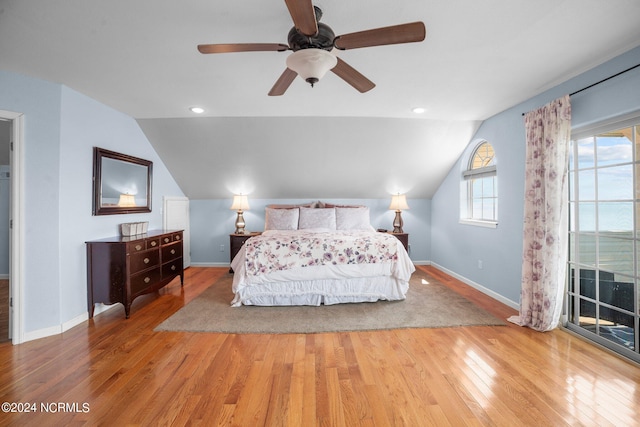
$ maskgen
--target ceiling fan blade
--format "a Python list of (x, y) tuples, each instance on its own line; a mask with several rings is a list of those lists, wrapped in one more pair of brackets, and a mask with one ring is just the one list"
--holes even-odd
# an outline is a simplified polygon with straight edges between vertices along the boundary
[(339, 49), (343, 50), (374, 46), (415, 42), (419, 42), (424, 40), (426, 35), (426, 30), (423, 22), (410, 23), (380, 28), (347, 34), (335, 37), (334, 46)]
[(284, 44), (272, 43), (236, 43), (234, 44), (204, 44), (198, 45), (198, 49), (202, 54), (221, 53), (244, 52), (263, 51), (284, 51), (289, 50), (289, 46)]
[(345, 62), (339, 58), (337, 58), (338, 61), (336, 66), (330, 70), (344, 80), (360, 92), (363, 93), (368, 91), (374, 88), (376, 85), (367, 78)]
[(311, 0), (284, 0), (294, 23), (295, 28), (304, 35), (311, 36), (315, 35), (318, 31), (315, 11)]
[(296, 72), (288, 68), (285, 69), (285, 70), (276, 82), (268, 94), (270, 96), (279, 96), (284, 94), (293, 81), (297, 75)]

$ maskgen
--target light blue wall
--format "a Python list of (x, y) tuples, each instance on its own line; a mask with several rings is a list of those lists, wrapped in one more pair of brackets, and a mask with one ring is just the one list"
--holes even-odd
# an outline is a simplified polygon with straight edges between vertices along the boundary
[[(86, 266), (85, 241), (118, 234), (118, 223), (135, 221), (150, 221), (150, 228), (162, 228), (162, 196), (184, 196), (181, 191), (133, 119), (64, 86), (0, 71), (0, 109), (24, 114), (25, 131), (24, 162), (25, 188), (24, 297), (24, 333), (58, 328), (86, 313)], [(152, 214), (92, 216), (92, 161), (93, 145), (151, 160), (154, 164)]]
[[(434, 263), (513, 302), (518, 304), (521, 283), (525, 142), (525, 132), (522, 114), (539, 107), (557, 98), (580, 89), (640, 63), (640, 48), (636, 48), (608, 62), (486, 120), (475, 134), (467, 150), (471, 149), (480, 140), (485, 139), (494, 145), (497, 159), (499, 198), (499, 223), (496, 229), (482, 228), (459, 224), (460, 192), (460, 178), (466, 155), (461, 156), (439, 188), (432, 200), (432, 230), (431, 255)], [(582, 126), (627, 113), (640, 110), (640, 67), (572, 97), (572, 127)], [(482, 270), (478, 266), (478, 260), (482, 260)]]
[[(203, 200), (190, 200), (191, 256), (192, 265), (227, 265), (229, 261), (229, 234), (235, 230), (236, 212), (230, 210), (232, 195), (227, 199)], [(424, 262), (430, 260), (430, 242), (431, 201), (426, 199), (412, 199), (407, 200), (410, 209), (402, 212), (405, 232), (409, 233), (410, 257), (415, 262)], [(376, 229), (380, 228), (392, 230), (395, 212), (388, 210), (390, 199), (322, 199), (323, 202), (351, 205), (355, 204), (368, 206), (370, 210), (371, 223)], [(301, 204), (319, 200), (317, 199), (253, 199), (249, 198), (251, 209), (243, 214), (246, 224), (246, 229), (250, 231), (262, 231), (264, 227), (264, 221), (265, 207), (270, 204)], [(221, 245), (225, 248), (220, 250)]]
[(58, 207), (59, 187), (58, 189), (61, 101), (61, 86), (38, 80), (0, 71), (0, 109), (23, 113), (25, 117), (25, 138), (29, 142), (24, 146), (25, 192), (23, 196), (25, 211), (24, 226), (25, 240), (24, 244), (25, 262), (24, 281), (26, 285), (23, 290), (23, 305), (27, 308), (24, 317), (25, 326), (29, 331), (60, 324), (59, 310), (60, 298), (58, 283), (59, 274), (58, 247), (59, 237), (58, 222), (59, 216)]

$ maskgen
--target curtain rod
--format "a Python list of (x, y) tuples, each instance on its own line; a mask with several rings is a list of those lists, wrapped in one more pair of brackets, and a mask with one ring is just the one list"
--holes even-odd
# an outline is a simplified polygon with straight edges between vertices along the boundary
[[(612, 79), (620, 75), (630, 71), (636, 68), (640, 67), (640, 63), (636, 65), (631, 67), (625, 70), (619, 72), (615, 74), (601, 80), (569, 94), (569, 96), (572, 96), (583, 91)], [(522, 117), (523, 116), (527, 113), (522, 113)]]

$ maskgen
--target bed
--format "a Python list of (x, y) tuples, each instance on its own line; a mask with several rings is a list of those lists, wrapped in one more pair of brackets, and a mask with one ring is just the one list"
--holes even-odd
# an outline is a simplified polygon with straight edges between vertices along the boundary
[(370, 224), (368, 208), (363, 206), (335, 206), (319, 204), (308, 206), (272, 206), (265, 209), (265, 230), (261, 235), (249, 238), (230, 264), (234, 273), (232, 288), (234, 296), (231, 306), (252, 305), (265, 306), (312, 305), (401, 300), (405, 299), (411, 275), (415, 269), (402, 243), (393, 235), (376, 231)]

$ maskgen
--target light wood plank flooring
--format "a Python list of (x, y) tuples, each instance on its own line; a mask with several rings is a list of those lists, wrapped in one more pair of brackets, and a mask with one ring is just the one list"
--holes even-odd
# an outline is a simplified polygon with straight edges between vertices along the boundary
[[(534, 426), (592, 425), (631, 426), (640, 424), (640, 368), (560, 330), (542, 334), (510, 324), (506, 326), (398, 330), (318, 334), (258, 335), (153, 332), (153, 328), (203, 291), (229, 269), (192, 267), (186, 271), (184, 289), (176, 279), (167, 288), (134, 301), (131, 318), (125, 321), (122, 307), (103, 313), (63, 334), (19, 345), (0, 344), (0, 401), (35, 405), (36, 413), (0, 413), (0, 425), (93, 425), (122, 426), (126, 425), (345, 426)], [(502, 319), (515, 311), (430, 267), (419, 267)], [(43, 413), (41, 404), (56, 412)]]

